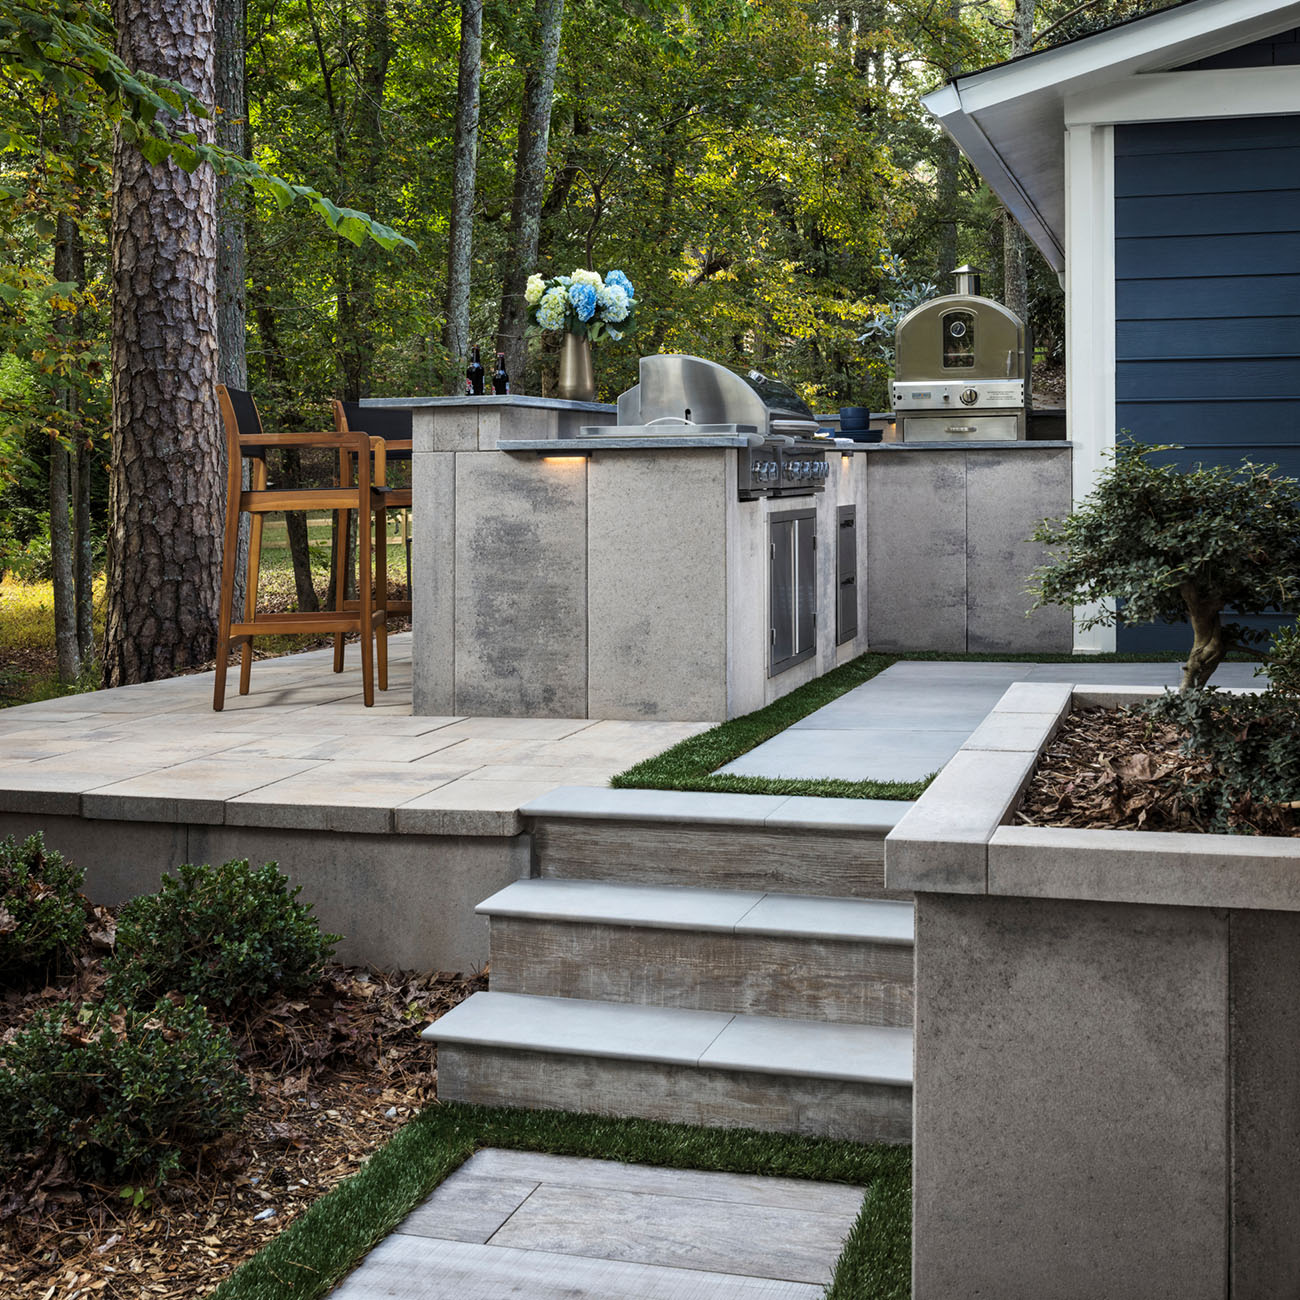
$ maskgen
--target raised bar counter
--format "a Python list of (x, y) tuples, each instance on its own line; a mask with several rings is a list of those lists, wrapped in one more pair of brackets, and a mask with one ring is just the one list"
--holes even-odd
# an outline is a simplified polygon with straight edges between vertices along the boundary
[[(1040, 519), (1070, 510), (1069, 443), (911, 444), (827, 442), (828, 476), (816, 494), (739, 499), (739, 459), (752, 440), (745, 432), (603, 435), (590, 430), (618, 422), (614, 405), (486, 396), (381, 400), (365, 403), (412, 410), (415, 535), (413, 564), (414, 712), (424, 714), (720, 720), (760, 707), (869, 648), (999, 652), (1068, 651), (1071, 643), (1069, 611), (1045, 608), (1026, 619), (1025, 581), (1043, 559), (1042, 548), (1025, 540)], [(814, 616), (813, 643), (800, 659), (777, 667), (772, 647), (780, 599), (771, 550), (782, 525), (797, 515), (816, 538), (800, 599)]]

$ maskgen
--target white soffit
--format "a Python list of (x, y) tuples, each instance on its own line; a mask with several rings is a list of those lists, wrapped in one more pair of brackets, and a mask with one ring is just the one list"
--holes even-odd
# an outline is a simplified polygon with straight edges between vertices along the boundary
[[(1065, 221), (1064, 141), (1066, 101), (1102, 100), (1106, 89), (1145, 73), (1162, 72), (1300, 26), (1300, 0), (1195, 0), (1126, 24), (977, 73), (961, 76), (923, 98), (922, 103), (936, 117), (1026, 231), (1055, 271), (1064, 269)], [(1300, 69), (1287, 69), (1300, 87)]]

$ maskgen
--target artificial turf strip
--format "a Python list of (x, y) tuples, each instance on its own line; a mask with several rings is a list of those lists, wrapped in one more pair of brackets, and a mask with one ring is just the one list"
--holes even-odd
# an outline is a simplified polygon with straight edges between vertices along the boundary
[(641, 788), (739, 793), (910, 800), (918, 797), (929, 781), (891, 782), (759, 778), (716, 774), (716, 769), (790, 727), (797, 721), (872, 678), (896, 661), (894, 656), (866, 653), (807, 683), (770, 704), (683, 741), (611, 778), (610, 785), (616, 788)]
[(718, 769), (899, 661), (955, 662), (1067, 662), (1083, 664), (1125, 662), (1176, 662), (1186, 657), (1166, 654), (1014, 654), (926, 652), (891, 654), (868, 652), (809, 682), (759, 710), (731, 720), (685, 740), (611, 778), (610, 787), (776, 795), (895, 800), (915, 800), (932, 781), (934, 773), (920, 781), (901, 782), (755, 777), (717, 774)]
[(481, 1147), (495, 1147), (687, 1169), (811, 1179), (865, 1185), (868, 1189), (861, 1213), (849, 1235), (827, 1295), (837, 1300), (906, 1300), (910, 1293), (910, 1148), (731, 1129), (709, 1129), (641, 1120), (443, 1103), (431, 1106), (406, 1125), (353, 1176), (322, 1198), (212, 1293), (209, 1300), (315, 1300), (347, 1273), (449, 1174)]

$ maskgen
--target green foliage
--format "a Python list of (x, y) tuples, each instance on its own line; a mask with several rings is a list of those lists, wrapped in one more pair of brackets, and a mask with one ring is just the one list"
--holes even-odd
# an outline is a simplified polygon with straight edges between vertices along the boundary
[[(130, 68), (113, 52), (113, 27), (102, 10), (86, 0), (39, 0), (32, 5), (10, 4), (0, 14), (0, 67), (13, 82), (38, 95), (48, 90), (66, 102), (101, 103), (125, 142), (135, 144), (149, 163), (156, 166), (169, 161), (188, 173), (207, 162), (219, 173), (237, 177), (284, 208), (301, 201), (335, 233), (357, 245), (369, 238), (389, 251), (399, 245), (414, 247), (410, 240), (360, 211), (337, 206), (313, 187), (291, 183), (220, 146), (203, 141), (195, 131), (183, 128), (187, 120), (210, 118), (209, 109), (181, 84)], [(9, 128), (0, 132), (0, 149), (39, 151), (47, 147), (37, 139)], [(47, 215), (37, 216), (37, 234), (53, 235), (55, 226)]]
[(110, 1003), (38, 1011), (26, 1029), (0, 1047), (0, 1162), (10, 1163), (25, 1155), (65, 1153), (78, 1175), (92, 1179), (140, 1178), (159, 1184), (201, 1146), (235, 1125), (246, 1109), (248, 1086), (238, 1072), (232, 1039), (223, 1027), (210, 1023), (203, 1008), (192, 1000), (164, 999), (144, 1011)]
[(85, 873), (56, 851), (47, 848), (40, 832), (18, 844), (12, 837), (0, 841), (0, 972), (22, 971), (43, 965), (61, 950), (70, 951), (78, 942), (85, 920), (85, 904), (80, 892)]
[(1272, 833), (1280, 829), (1277, 805), (1300, 799), (1300, 696), (1273, 689), (1257, 694), (1226, 693), (1211, 687), (1186, 691), (1180, 694), (1167, 693), (1144, 707), (1154, 717), (1174, 724), (1185, 734), (1184, 751), (1206, 757), (1213, 771), (1209, 779), (1187, 791), (1189, 798), (1200, 804), (1216, 831), (1231, 833)]
[(1273, 634), (1266, 668), (1273, 690), (1289, 696), (1300, 697), (1300, 622), (1290, 627), (1281, 629)]
[(116, 948), (108, 964), (111, 994), (137, 1004), (169, 991), (195, 995), (206, 1005), (230, 1006), (274, 993), (304, 991), (315, 983), (341, 935), (322, 934), (309, 906), (296, 900), (301, 887), (291, 889), (273, 862), (253, 869), (247, 860), (232, 860), (218, 867), (183, 864), (176, 875), (164, 874), (159, 892), (128, 901), (118, 918)]
[(1088, 498), (1065, 520), (1044, 522), (1033, 536), (1059, 553), (1035, 574), (1031, 591), (1038, 605), (1094, 606), (1079, 625), (1191, 621), (1196, 636), (1183, 685), (1202, 685), (1229, 649), (1256, 650), (1264, 634), (1238, 624), (1220, 622), (1226, 608), (1248, 616), (1289, 607), (1300, 595), (1300, 482), (1248, 463), (1236, 468), (1213, 466), (1182, 471), (1161, 459), (1175, 447), (1146, 447), (1123, 440)]

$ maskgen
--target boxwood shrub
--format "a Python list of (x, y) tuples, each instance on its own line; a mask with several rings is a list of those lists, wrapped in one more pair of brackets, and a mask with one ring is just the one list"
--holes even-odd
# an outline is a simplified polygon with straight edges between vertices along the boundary
[(85, 874), (59, 853), (47, 848), (39, 832), (19, 844), (12, 837), (0, 841), (0, 972), (11, 974), (44, 966), (62, 950), (71, 950), (77, 943), (85, 923), (85, 904), (80, 891)]
[(171, 991), (195, 996), (207, 1006), (227, 1008), (274, 994), (306, 991), (317, 981), (340, 936), (322, 933), (309, 905), (296, 901), (300, 888), (291, 889), (273, 862), (254, 869), (247, 860), (232, 860), (219, 866), (182, 864), (175, 876), (164, 874), (159, 892), (130, 900), (118, 916), (115, 953), (108, 963), (110, 994), (138, 1005)]
[(210, 1022), (204, 1009), (193, 999), (172, 998), (142, 1010), (108, 1002), (75, 1009), (69, 1006), (37, 1012), (25, 1030), (0, 1045), (0, 1164), (12, 1165), (24, 1155), (66, 1154), (77, 1175), (94, 1180), (138, 1179), (159, 1184), (199, 1147), (238, 1123), (247, 1106), (248, 1085), (237, 1069), (235, 1049), (227, 1029)]

